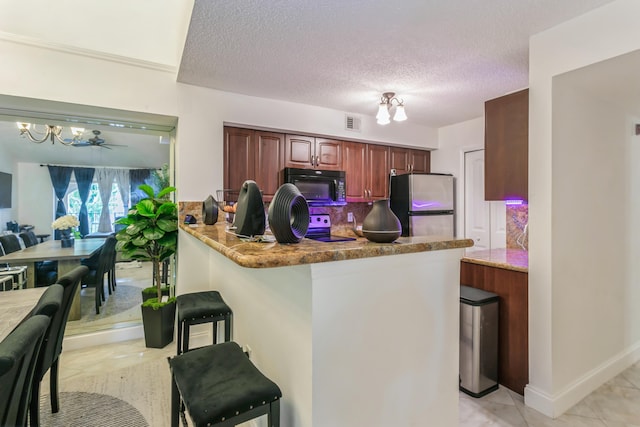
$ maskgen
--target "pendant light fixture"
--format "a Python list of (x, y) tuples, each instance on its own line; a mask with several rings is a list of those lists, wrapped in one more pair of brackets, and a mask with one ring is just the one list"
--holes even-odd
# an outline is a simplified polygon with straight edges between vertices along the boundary
[[(403, 121), (407, 119), (407, 116), (404, 107), (403, 100), (396, 98), (394, 92), (386, 92), (382, 94), (379, 106), (377, 116), (376, 114), (377, 123), (381, 125), (385, 125), (389, 123), (391, 118), (395, 121)], [(395, 107), (395, 113), (392, 118), (390, 110)], [(393, 103), (395, 101), (395, 105)]]
[[(20, 131), (20, 136), (27, 137), (34, 143), (42, 143), (49, 139), (53, 144), (56, 140), (60, 143), (68, 146), (74, 144), (80, 140), (84, 132), (84, 128), (74, 127), (70, 127), (72, 138), (63, 138), (62, 133), (63, 127), (55, 125), (44, 125), (44, 129), (42, 130), (37, 129), (37, 125), (23, 122), (17, 122), (17, 125)], [(34, 137), (31, 131), (32, 127), (34, 133), (42, 135), (41, 137)]]

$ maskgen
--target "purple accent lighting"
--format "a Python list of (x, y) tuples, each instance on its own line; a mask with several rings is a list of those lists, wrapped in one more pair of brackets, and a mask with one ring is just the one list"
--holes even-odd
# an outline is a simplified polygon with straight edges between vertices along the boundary
[(426, 208), (442, 207), (443, 204), (438, 202), (430, 201), (421, 201), (416, 200), (412, 201), (412, 210), (415, 211), (419, 210), (423, 210)]

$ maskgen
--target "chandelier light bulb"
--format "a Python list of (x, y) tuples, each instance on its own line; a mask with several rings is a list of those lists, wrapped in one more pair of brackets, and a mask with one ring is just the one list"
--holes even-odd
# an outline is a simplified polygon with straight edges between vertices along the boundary
[(396, 107), (396, 111), (394, 115), (394, 121), (403, 121), (407, 120), (407, 118), (403, 104), (401, 104)]

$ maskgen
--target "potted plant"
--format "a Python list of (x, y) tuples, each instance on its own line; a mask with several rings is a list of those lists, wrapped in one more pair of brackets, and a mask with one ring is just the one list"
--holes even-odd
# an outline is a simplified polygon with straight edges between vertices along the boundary
[(117, 220), (116, 224), (127, 226), (116, 234), (117, 243), (116, 250), (121, 252), (124, 259), (131, 259), (152, 262), (155, 297), (145, 300), (141, 305), (146, 346), (154, 348), (162, 348), (173, 340), (175, 312), (175, 298), (167, 298), (163, 301), (161, 274), (161, 263), (175, 253), (177, 248), (178, 220), (177, 205), (169, 199), (169, 194), (175, 191), (175, 187), (165, 187), (156, 194), (151, 186), (144, 184), (137, 187), (147, 195), (128, 211), (126, 216)]

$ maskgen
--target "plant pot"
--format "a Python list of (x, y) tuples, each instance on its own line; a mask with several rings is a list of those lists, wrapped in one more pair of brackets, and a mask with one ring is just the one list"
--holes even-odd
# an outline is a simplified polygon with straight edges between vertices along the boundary
[(155, 310), (151, 307), (141, 306), (146, 347), (151, 348), (163, 348), (173, 341), (176, 306), (174, 301)]
[[(146, 290), (151, 288), (146, 288), (141, 291), (142, 301), (143, 302), (151, 298), (156, 298), (157, 296), (157, 292), (155, 288), (154, 287), (152, 292), (145, 292)], [(170, 291), (168, 286), (162, 287), (161, 292), (162, 296), (170, 296)]]

